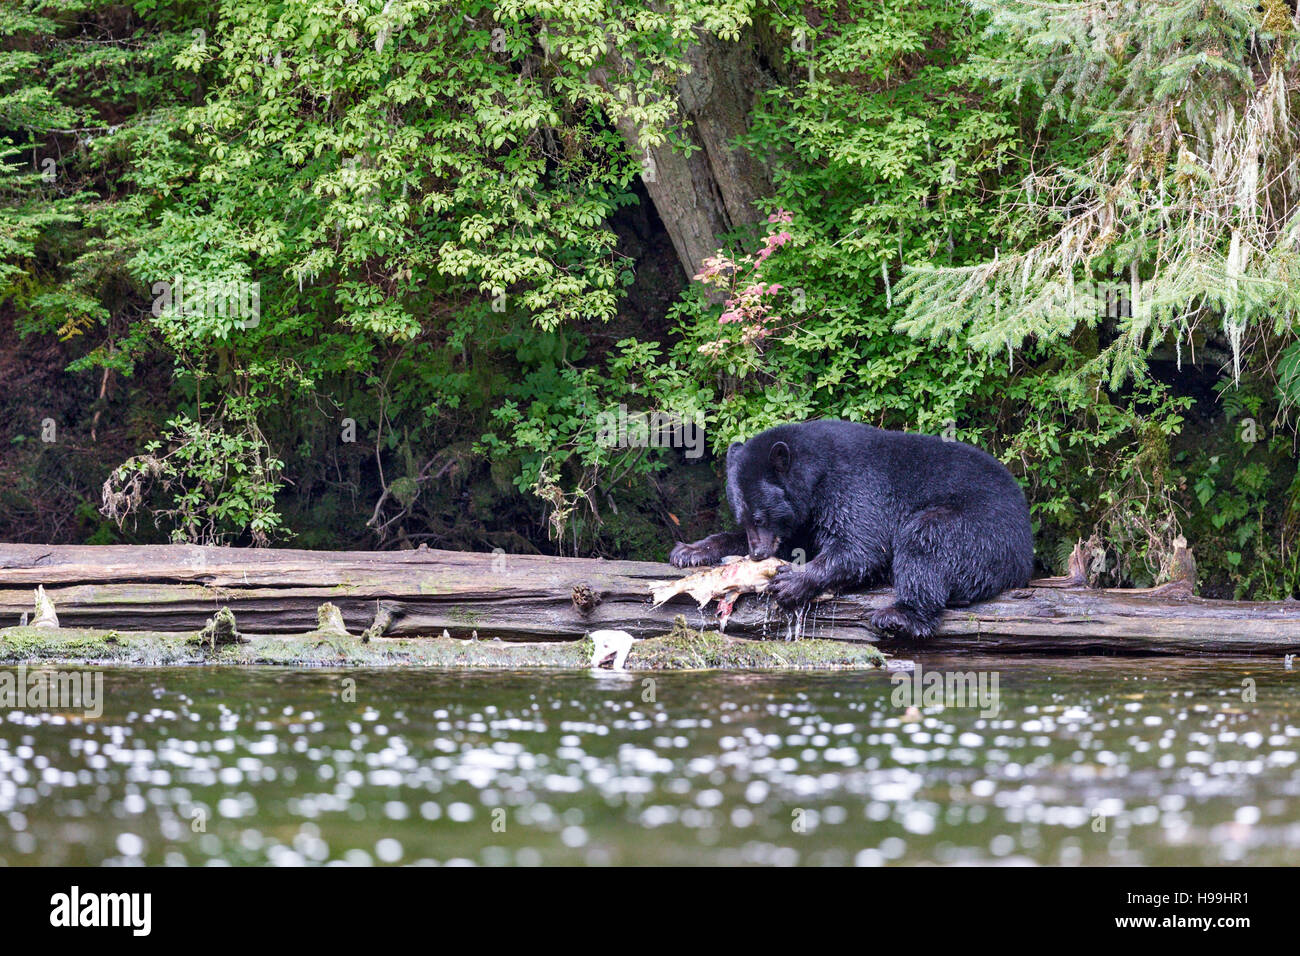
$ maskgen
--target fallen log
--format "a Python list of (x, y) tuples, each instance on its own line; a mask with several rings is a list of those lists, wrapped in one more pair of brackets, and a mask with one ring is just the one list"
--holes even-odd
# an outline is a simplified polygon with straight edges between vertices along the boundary
[[(43, 584), (63, 626), (124, 631), (198, 631), (221, 606), (232, 609), (243, 632), (256, 635), (301, 633), (315, 628), (321, 603), (334, 603), (351, 633), (373, 627), (388, 638), (436, 635), (524, 640), (572, 640), (598, 628), (621, 629), (641, 638), (666, 633), (682, 612), (693, 626), (710, 626), (714, 616), (683, 595), (656, 609), (649, 604), (649, 585), (684, 573), (658, 563), (422, 550), (387, 552), (319, 552), (285, 549), (240, 549), (185, 546), (53, 546), (0, 544), (0, 626), (14, 624), (34, 610), (33, 590)], [(993, 600), (946, 613), (937, 636), (924, 646), (936, 650), (1145, 654), (1284, 654), (1300, 650), (1300, 602), (1237, 602), (1197, 598), (1181, 587), (1140, 591), (1089, 589), (1054, 580), (1006, 593)], [(789, 635), (872, 642), (888, 648), (916, 651), (918, 644), (879, 636), (865, 624), (870, 612), (893, 599), (888, 589), (847, 595), (819, 603), (799, 620), (792, 620), (761, 597), (742, 597), (727, 627), (729, 636), (780, 638)]]

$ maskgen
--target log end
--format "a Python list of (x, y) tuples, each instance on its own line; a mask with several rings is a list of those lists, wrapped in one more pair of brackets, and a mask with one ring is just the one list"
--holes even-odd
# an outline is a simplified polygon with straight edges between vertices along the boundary
[(338, 637), (351, 637), (345, 625), (340, 609), (334, 604), (329, 601), (320, 605), (317, 611), (317, 632), (323, 635)]
[(1197, 572), (1196, 562), (1184, 536), (1180, 535), (1174, 538), (1172, 550), (1162, 563), (1161, 576), (1167, 580), (1161, 588), (1177, 588), (1185, 591), (1190, 595), (1195, 593)]
[(228, 607), (222, 607), (216, 613), (205, 625), (198, 635), (199, 644), (206, 644), (214, 650), (220, 645), (246, 643), (250, 641), (238, 631), (234, 614)]

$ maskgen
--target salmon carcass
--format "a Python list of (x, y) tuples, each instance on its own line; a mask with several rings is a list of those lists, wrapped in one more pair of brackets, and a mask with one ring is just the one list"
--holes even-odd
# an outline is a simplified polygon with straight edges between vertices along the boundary
[(680, 594), (689, 594), (703, 609), (711, 599), (718, 599), (718, 614), (721, 631), (732, 611), (736, 600), (741, 594), (762, 592), (780, 569), (790, 563), (775, 557), (757, 561), (745, 558), (702, 570), (675, 581), (655, 582), (650, 586), (655, 607)]

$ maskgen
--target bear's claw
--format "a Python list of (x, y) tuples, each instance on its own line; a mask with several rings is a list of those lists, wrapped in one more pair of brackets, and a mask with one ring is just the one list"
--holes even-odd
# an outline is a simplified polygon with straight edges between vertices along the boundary
[(680, 542), (670, 552), (669, 561), (674, 567), (685, 568), (719, 564), (722, 555), (715, 554), (711, 548), (701, 548), (693, 544)]
[(791, 610), (809, 602), (819, 594), (821, 589), (806, 571), (795, 571), (791, 566), (783, 566), (777, 572), (768, 585), (766, 590), (783, 609)]

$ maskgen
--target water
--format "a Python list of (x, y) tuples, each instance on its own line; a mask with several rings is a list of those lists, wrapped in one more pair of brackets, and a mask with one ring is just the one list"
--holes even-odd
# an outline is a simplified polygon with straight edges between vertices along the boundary
[(965, 863), (1184, 864), (1300, 862), (1300, 674), (1273, 660), (921, 657), (922, 671), (980, 671), (997, 674), (1000, 712), (987, 718), (978, 707), (928, 706), (910, 720), (887, 673), (768, 674), (707, 672), (593, 676), (585, 673), (166, 669), (105, 670), (102, 717), (37, 709), (0, 711), (0, 860), (8, 864), (234, 863), (729, 864)]

